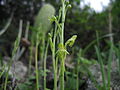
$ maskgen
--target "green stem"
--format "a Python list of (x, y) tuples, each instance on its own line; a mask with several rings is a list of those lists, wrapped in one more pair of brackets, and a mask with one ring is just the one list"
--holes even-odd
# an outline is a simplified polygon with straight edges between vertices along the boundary
[(101, 57), (99, 48), (95, 47), (97, 55), (100, 65), (101, 72), (102, 74), (102, 78), (104, 89), (107, 90), (107, 87), (105, 78), (105, 74), (104, 65)]
[(76, 86), (76, 90), (79, 90), (79, 76), (78, 75), (79, 71), (78, 67), (79, 63), (77, 59), (77, 79), (76, 84), (77, 82)]
[(55, 48), (56, 44), (55, 41), (56, 43), (56, 38), (58, 34), (57, 28), (59, 30), (60, 27), (58, 22), (60, 21), (61, 13), (59, 13), (58, 21), (56, 22), (54, 34), (53, 41), (53, 46), (54, 46), (52, 50), (52, 57), (53, 63), (54, 77), (54, 90), (57, 90), (57, 71), (58, 67), (57, 69), (58, 59), (55, 59), (55, 51), (56, 53)]
[[(61, 42), (64, 46), (64, 30), (65, 16), (65, 0), (62, 0), (62, 25), (61, 38)], [(59, 90), (64, 90), (64, 71), (65, 67), (64, 66), (64, 62), (65, 58), (63, 57), (62, 56), (61, 69), (61, 89)], [(63, 54), (64, 54), (64, 53), (63, 52)]]
[(60, 89), (60, 90), (64, 90), (64, 73), (65, 69), (64, 64), (64, 59), (63, 57), (61, 64), (61, 69), (60, 82), (60, 86), (61, 84)]
[(46, 62), (48, 49), (49, 43), (47, 43), (45, 54), (44, 59), (44, 90), (46, 90)]
[(53, 41), (54, 46), (53, 49), (52, 54), (53, 62), (54, 74), (54, 90), (57, 90), (57, 65), (55, 63), (55, 47), (56, 43), (55, 45), (56, 38), (56, 34), (57, 26), (56, 24), (55, 29)]
[(42, 48), (41, 53), (41, 67), (43, 63), (44, 54), (45, 44), (45, 35), (44, 33), (41, 39), (42, 44), (41, 45), (41, 50)]
[(64, 41), (64, 29), (65, 17), (65, 0), (62, 0), (62, 31), (61, 35), (62, 33), (61, 38), (61, 42), (63, 45)]
[(103, 61), (101, 56), (99, 47), (100, 47), (99, 39), (99, 35), (98, 31), (96, 31), (97, 43), (98, 47), (99, 48), (95, 47), (97, 55), (100, 65), (100, 67), (102, 75), (103, 85), (105, 90), (107, 90), (107, 87), (105, 77), (105, 73)]
[(36, 42), (36, 46), (35, 59), (35, 63), (36, 75), (36, 89), (39, 90), (39, 83), (38, 70), (38, 41)]
[(54, 76), (54, 90), (57, 90), (57, 75), (55, 62), (55, 48), (54, 50), (55, 46), (52, 51), (52, 56), (53, 64)]
[(114, 53), (113, 52), (113, 43), (111, 43), (110, 51), (109, 54), (108, 67), (108, 90), (110, 90), (111, 77), (111, 65)]

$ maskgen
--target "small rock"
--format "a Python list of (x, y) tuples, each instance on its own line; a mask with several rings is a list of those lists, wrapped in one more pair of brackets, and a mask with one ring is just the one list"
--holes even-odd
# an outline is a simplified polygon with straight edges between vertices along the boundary
[[(27, 73), (27, 71), (28, 71), (26, 66), (20, 61), (13, 61), (12, 65), (9, 72), (10, 75), (15, 77), (16, 78), (20, 79), (24, 79)], [(8, 69), (9, 61), (10, 63), (10, 58), (9, 57), (5, 57), (3, 61), (3, 62), (6, 66), (6, 71)], [(7, 59), (7, 60), (6, 61), (6, 59)]]

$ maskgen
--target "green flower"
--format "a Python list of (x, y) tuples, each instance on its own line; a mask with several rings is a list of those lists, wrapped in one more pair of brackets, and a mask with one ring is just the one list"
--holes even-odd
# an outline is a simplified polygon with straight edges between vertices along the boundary
[(69, 53), (66, 49), (62, 43), (61, 42), (58, 46), (58, 51), (56, 52), (57, 56), (61, 59), (66, 57), (66, 54), (70, 54)]
[(73, 35), (70, 39), (69, 38), (65, 44), (65, 47), (67, 47), (67, 45), (71, 47), (72, 47), (77, 37), (77, 35)]

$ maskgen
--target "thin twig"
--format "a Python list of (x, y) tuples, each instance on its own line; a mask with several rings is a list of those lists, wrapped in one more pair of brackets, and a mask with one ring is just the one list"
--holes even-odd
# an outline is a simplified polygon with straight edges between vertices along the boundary
[(8, 29), (8, 28), (10, 25), (12, 21), (13, 17), (13, 13), (12, 13), (8, 21), (5, 26), (1, 31), (0, 29), (0, 36), (4, 34)]
[[(23, 54), (25, 50), (25, 47), (21, 47), (23, 48), (17, 53), (16, 57), (15, 61), (16, 59), (16, 61), (20, 59), (20, 58)], [(30, 23), (28, 20), (25, 33), (25, 39), (28, 40), (28, 36)]]

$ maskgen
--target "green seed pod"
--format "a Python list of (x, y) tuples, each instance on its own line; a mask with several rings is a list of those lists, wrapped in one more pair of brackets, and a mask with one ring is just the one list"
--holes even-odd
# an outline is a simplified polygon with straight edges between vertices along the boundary
[(50, 29), (51, 25), (51, 23), (49, 19), (50, 18), (55, 15), (55, 10), (53, 6), (49, 4), (47, 4), (43, 6), (36, 17), (34, 27), (35, 25), (36, 30), (37, 29), (40, 27), (41, 27), (40, 31), (41, 30), (40, 32), (45, 33)]

